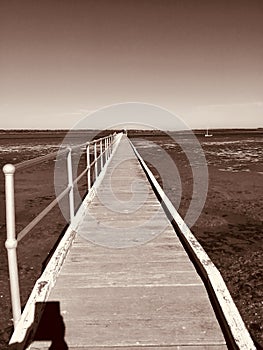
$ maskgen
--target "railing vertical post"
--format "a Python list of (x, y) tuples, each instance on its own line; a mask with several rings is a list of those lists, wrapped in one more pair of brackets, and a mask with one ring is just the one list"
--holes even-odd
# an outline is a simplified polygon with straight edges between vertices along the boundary
[(111, 139), (109, 135), (108, 139), (109, 149), (109, 159), (111, 155)]
[(103, 166), (103, 161), (102, 146), (102, 140), (100, 140), (100, 157), (101, 165), (100, 169), (102, 172)]
[(112, 154), (113, 146), (113, 138), (111, 134), (110, 136), (110, 154)]
[(106, 154), (106, 160), (108, 160), (109, 156), (109, 151), (108, 147), (109, 145), (108, 138), (107, 136), (106, 143), (107, 147)]
[(87, 149), (86, 157), (87, 159), (87, 177), (88, 187), (88, 191), (90, 191), (91, 185), (91, 178), (90, 163), (90, 145), (88, 142)]
[(95, 141), (94, 146), (94, 160), (95, 164), (94, 162), (95, 172), (95, 180), (97, 179), (98, 173), (98, 169), (97, 164), (98, 166), (97, 161), (97, 145)]
[(12, 307), (13, 319), (14, 326), (15, 328), (21, 316), (21, 307), (19, 287), (19, 282), (17, 260), (17, 256), (16, 252), (17, 244), (15, 229), (15, 210), (14, 187), (14, 179), (15, 167), (11, 164), (7, 164), (3, 167), (3, 171), (5, 175), (5, 185), (6, 207), (6, 221), (7, 239), (5, 243), (5, 246), (7, 250), (10, 282), (10, 286)]
[(106, 139), (105, 137), (104, 144), (104, 148), (105, 162), (106, 164), (107, 158), (107, 144)]
[(107, 139), (108, 149), (108, 160), (110, 157), (110, 142), (109, 135)]
[(68, 186), (70, 187), (69, 196), (69, 205), (70, 221), (72, 224), (73, 219), (75, 215), (74, 200), (74, 190), (73, 177), (72, 158), (72, 152), (71, 148), (68, 148), (67, 163), (68, 182)]

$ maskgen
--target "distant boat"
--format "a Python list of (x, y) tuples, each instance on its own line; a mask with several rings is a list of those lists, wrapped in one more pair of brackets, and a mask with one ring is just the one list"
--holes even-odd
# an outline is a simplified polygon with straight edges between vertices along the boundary
[(205, 137), (212, 137), (214, 135), (210, 134), (209, 135), (208, 127), (206, 131)]

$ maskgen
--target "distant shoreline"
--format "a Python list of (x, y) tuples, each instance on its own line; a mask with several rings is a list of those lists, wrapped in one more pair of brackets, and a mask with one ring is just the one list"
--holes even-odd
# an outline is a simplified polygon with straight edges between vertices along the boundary
[[(86, 134), (90, 134), (102, 136), (109, 133), (122, 131), (124, 130), (94, 130), (90, 129), (84, 130), (68, 130), (64, 129), (58, 130), (48, 129), (44, 130), (38, 129), (2, 129), (0, 132), (0, 139), (15, 138), (35, 138), (37, 133), (37, 137), (42, 138), (54, 138), (52, 137), (64, 138), (69, 131), (71, 135), (76, 137), (83, 136)], [(145, 136), (149, 137), (154, 136), (161, 136), (177, 134), (188, 134), (192, 132), (197, 136), (206, 134), (206, 129), (197, 129), (191, 130), (173, 131), (169, 130), (165, 131), (159, 130), (150, 130), (128, 129), (128, 136), (133, 137), (138, 137)], [(235, 135), (242, 134), (255, 135), (263, 134), (263, 128), (241, 128), (225, 129), (209, 129), (210, 133), (215, 136), (226, 135)]]

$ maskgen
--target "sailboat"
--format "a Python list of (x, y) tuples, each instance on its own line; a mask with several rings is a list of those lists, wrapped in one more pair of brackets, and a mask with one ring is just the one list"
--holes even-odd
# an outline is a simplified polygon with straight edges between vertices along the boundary
[(210, 134), (209, 135), (208, 127), (206, 131), (205, 137), (212, 137), (214, 135)]

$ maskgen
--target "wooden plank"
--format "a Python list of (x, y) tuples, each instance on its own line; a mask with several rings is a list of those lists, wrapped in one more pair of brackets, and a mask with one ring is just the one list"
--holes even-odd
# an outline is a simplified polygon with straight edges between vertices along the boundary
[[(153, 256), (149, 254), (144, 254), (139, 260), (136, 254), (125, 254), (125, 252), (117, 255), (113, 254), (109, 254), (106, 256), (102, 254), (95, 254), (89, 255), (87, 250), (82, 249), (78, 249), (78, 252), (75, 252), (69, 256), (65, 265), (78, 266), (83, 264), (85, 266), (95, 265), (99, 264), (98, 268), (100, 268), (101, 264), (110, 264), (111, 266), (114, 264), (126, 268), (127, 264), (136, 264), (137, 259), (141, 266), (143, 262), (146, 266), (152, 263), (162, 263), (169, 264), (187, 263), (190, 267), (189, 261), (183, 252), (178, 252), (175, 255), (174, 252), (165, 251), (165, 254), (161, 251), (158, 255), (157, 253)], [(127, 260), (124, 261), (125, 257)]]
[(78, 287), (83, 288), (89, 286), (89, 287), (116, 286), (134, 286), (151, 285), (155, 286), (162, 285), (176, 285), (181, 284), (183, 285), (202, 284), (199, 276), (193, 271), (183, 271), (179, 272), (173, 271), (146, 271), (141, 273), (139, 272), (135, 274), (131, 273), (130, 274), (117, 272), (118, 273), (111, 272), (100, 274), (95, 275), (92, 273), (74, 273), (68, 274), (65, 270), (56, 283), (59, 288), (64, 288), (66, 293), (68, 292), (65, 290), (69, 288), (73, 285), (78, 285)]
[(169, 322), (169, 319), (153, 319), (146, 316), (145, 319), (123, 319), (116, 322), (111, 322), (111, 320), (70, 320), (66, 322), (65, 338), (69, 347), (86, 345), (84, 346), (133, 346), (137, 345), (146, 346), (153, 346), (178, 345), (183, 344), (187, 345), (196, 344), (214, 344), (223, 345), (224, 341), (211, 321), (211, 319), (202, 319), (202, 323), (195, 318), (191, 319), (176, 319), (176, 322)]
[[(80, 262), (73, 261), (65, 263), (66, 269), (66, 274), (70, 274), (74, 273), (81, 274), (93, 274), (98, 273), (98, 269), (100, 274), (115, 273), (121, 273), (129, 275), (129, 274), (142, 273), (146, 270), (149, 272), (162, 273), (169, 273), (173, 271), (178, 272), (188, 272), (193, 271), (195, 274), (196, 272), (194, 268), (184, 257), (184, 261), (177, 259), (176, 264), (174, 260), (170, 261), (145, 261), (143, 265), (141, 262), (134, 262), (130, 261), (128, 265), (125, 261), (116, 262), (112, 262), (104, 258), (104, 261), (96, 262), (96, 263), (88, 261), (84, 259)], [(64, 274), (65, 269), (60, 274)]]
[[(186, 287), (180, 286), (161, 286), (148, 288), (143, 286), (126, 288), (121, 287), (111, 288), (80, 288), (77, 286), (71, 286), (66, 295), (63, 289), (55, 289), (51, 297), (54, 299), (59, 298), (61, 312), (66, 319), (108, 319), (117, 320), (123, 318), (144, 318), (150, 315), (154, 318), (170, 318), (172, 322), (176, 318), (210, 318), (216, 322), (216, 321), (211, 315), (213, 315), (212, 308), (209, 302), (208, 297), (204, 290), (202, 285), (190, 285)], [(74, 294), (75, 298), (70, 297)]]
[[(154, 246), (167, 245), (165, 244), (170, 245), (168, 244), (174, 245), (175, 251), (179, 251), (180, 250), (185, 252), (185, 251), (182, 245), (179, 240), (175, 235), (173, 230), (168, 226), (169, 227), (165, 227), (161, 233), (161, 236), (157, 234), (151, 242), (147, 242), (147, 245), (141, 245), (133, 249), (138, 249), (142, 246), (142, 250), (148, 249), (154, 252)], [(90, 246), (90, 241), (88, 241), (78, 234), (74, 242), (73, 241), (73, 246), (82, 246), (80, 247)], [(96, 246), (96, 250), (100, 247), (97, 245), (91, 245), (93, 250)], [(104, 248), (109, 249), (109, 246)], [(132, 249), (132, 247), (129, 248)], [(138, 253), (140, 253), (139, 250)]]
[[(212, 344), (206, 345), (207, 344), (202, 344), (200, 345), (186, 345), (162, 346), (163, 347), (157, 346), (158, 347), (154, 346), (149, 347), (147, 346), (139, 347), (141, 346), (123, 347), (117, 347), (119, 348), (113, 347), (106, 347), (108, 348), (102, 347), (81, 347), (81, 350), (89, 350), (93, 349), (100, 350), (110, 349), (125, 350), (226, 350), (226, 349), (225, 345), (216, 345)], [(71, 349), (69, 350), (79, 350), (80, 348), (71, 347)]]
[[(102, 346), (104, 347), (94, 345), (92, 346), (79, 346), (81, 347), (70, 346), (69, 350), (226, 350), (226, 346), (224, 345), (212, 344), (207, 345), (205, 344), (195, 344), (191, 345), (184, 345), (156, 346), (141, 346), (137, 345), (133, 346), (107, 346), (108, 347)], [(45, 342), (36, 341), (30, 348), (30, 350), (49, 350), (52, 343), (51, 341)]]
[[(210, 345), (203, 344), (199, 345), (193, 344), (195, 345), (181, 345), (161, 346), (163, 347), (157, 346), (128, 346), (130, 347), (122, 346), (117, 346), (119, 347), (113, 346), (102, 347), (98, 346), (84, 346), (78, 347), (72, 346), (71, 345), (70, 350), (108, 350), (113, 350), (111, 349), (118, 350), (226, 350), (226, 346), (224, 345), (220, 345), (208, 344)], [(51, 342), (35, 342), (33, 346), (29, 349), (34, 350), (49, 350), (51, 345)]]

